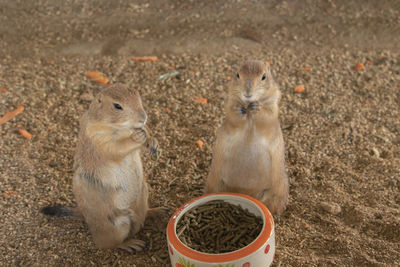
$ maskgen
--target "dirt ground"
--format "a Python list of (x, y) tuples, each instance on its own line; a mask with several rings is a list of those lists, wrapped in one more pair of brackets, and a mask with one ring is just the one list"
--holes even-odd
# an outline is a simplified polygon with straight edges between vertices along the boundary
[[(149, 123), (160, 143), (162, 154), (158, 160), (143, 154), (146, 175), (151, 189), (151, 206), (168, 206), (173, 210), (192, 198), (200, 194), (209, 170), (216, 130), (224, 117), (223, 104), (229, 76), (233, 76), (242, 61), (248, 58), (269, 60), (282, 93), (280, 116), (285, 140), (287, 169), (290, 179), (290, 202), (284, 214), (275, 220), (277, 247), (274, 266), (400, 266), (400, 1), (356, 0), (258, 1), (254, 0), (204, 1), (119, 1), (64, 0), (12, 1), (0, 0), (0, 89), (0, 116), (24, 104), (25, 110), (14, 119), (0, 126), (0, 206), (0, 266), (169, 266), (164, 224), (149, 222), (139, 236), (150, 244), (148, 250), (134, 255), (118, 250), (98, 250), (92, 241), (86, 225), (78, 220), (48, 218), (39, 213), (41, 207), (54, 203), (74, 205), (71, 184), (73, 158), (78, 129), (78, 120), (89, 104), (90, 97), (101, 89), (101, 85), (93, 84), (85, 75), (87, 71), (99, 71), (110, 79), (110, 83), (121, 82), (140, 90), (149, 118)], [(156, 55), (160, 59), (155, 63), (131, 61), (132, 56)], [(21, 126), (34, 136), (26, 140), (16, 131)], [(179, 76), (159, 81), (159, 76), (178, 70)], [(302, 83), (305, 87), (304, 93), (294, 93), (294, 88)], [(208, 104), (195, 103), (194, 98), (207, 97)], [(201, 139), (205, 144), (201, 150), (195, 145)], [(363, 69), (355, 70), (357, 63), (363, 63)]]

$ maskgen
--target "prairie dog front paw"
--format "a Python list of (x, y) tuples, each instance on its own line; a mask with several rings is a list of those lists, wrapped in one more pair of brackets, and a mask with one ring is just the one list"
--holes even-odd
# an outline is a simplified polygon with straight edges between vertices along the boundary
[(247, 112), (247, 108), (245, 107), (241, 104), (237, 104), (235, 107), (235, 110), (238, 115), (245, 115)]
[(254, 113), (258, 112), (260, 109), (260, 105), (258, 101), (254, 102), (253, 102), (248, 105), (247, 109), (253, 112)]
[(146, 131), (144, 129), (138, 128), (140, 129), (134, 129), (134, 131), (131, 137), (134, 141), (140, 144), (144, 143), (146, 141), (147, 137)]
[(153, 155), (157, 154), (158, 150), (158, 140), (155, 138), (153, 137), (149, 139), (148, 140), (146, 143), (146, 147), (149, 151), (151, 155)]

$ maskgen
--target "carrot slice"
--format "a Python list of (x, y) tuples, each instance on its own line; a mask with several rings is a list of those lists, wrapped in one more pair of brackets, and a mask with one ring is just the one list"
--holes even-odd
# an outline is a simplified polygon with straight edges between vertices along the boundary
[(156, 62), (158, 59), (158, 57), (156, 56), (143, 56), (141, 57), (133, 57), (132, 59), (133, 61), (142, 62), (148, 61), (152, 62)]
[(7, 122), (8, 121), (12, 119), (22, 112), (24, 110), (24, 106), (20, 105), (15, 110), (7, 112), (4, 116), (0, 118), (0, 125)]
[(27, 139), (31, 139), (32, 138), (32, 134), (30, 134), (27, 130), (23, 129), (18, 129), (18, 131), (23, 137)]
[(207, 98), (196, 98), (194, 101), (196, 102), (194, 103), (207, 104)]
[(197, 145), (201, 150), (204, 144), (204, 142), (200, 140), (199, 140), (197, 141), (196, 142)]
[(359, 63), (355, 66), (355, 70), (358, 71), (364, 70), (364, 65), (362, 63)]
[(305, 89), (305, 88), (303, 84), (296, 86), (294, 90), (295, 93), (300, 93), (306, 90)]
[(109, 82), (109, 80), (101, 74), (97, 72), (93, 71), (90, 71), (86, 73), (86, 76), (96, 82), (102, 84), (107, 85)]

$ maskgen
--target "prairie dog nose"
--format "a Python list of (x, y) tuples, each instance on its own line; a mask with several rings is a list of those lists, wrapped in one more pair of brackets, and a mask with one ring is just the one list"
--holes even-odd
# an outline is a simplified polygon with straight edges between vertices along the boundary
[(147, 121), (147, 114), (144, 112), (138, 112), (134, 118), (134, 128), (140, 128), (144, 127)]
[(250, 98), (252, 97), (251, 90), (251, 81), (252, 80), (248, 79), (247, 78), (245, 91), (244, 93), (244, 97), (246, 98)]

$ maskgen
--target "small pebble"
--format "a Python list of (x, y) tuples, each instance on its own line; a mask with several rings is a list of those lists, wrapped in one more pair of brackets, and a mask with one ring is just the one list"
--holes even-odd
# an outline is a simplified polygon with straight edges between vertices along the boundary
[(341, 207), (337, 204), (335, 203), (321, 202), (320, 205), (321, 208), (327, 212), (331, 214), (336, 215), (340, 213), (341, 211)]
[(373, 146), (372, 151), (374, 156), (378, 158), (380, 157), (380, 153), (378, 149), (374, 147)]
[(94, 98), (93, 94), (91, 93), (85, 93), (81, 95), (80, 98), (81, 100), (88, 101), (92, 101)]

